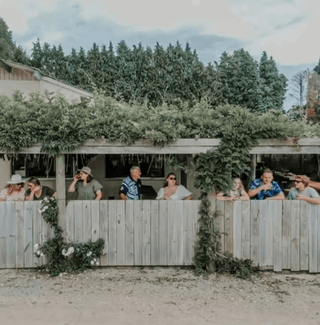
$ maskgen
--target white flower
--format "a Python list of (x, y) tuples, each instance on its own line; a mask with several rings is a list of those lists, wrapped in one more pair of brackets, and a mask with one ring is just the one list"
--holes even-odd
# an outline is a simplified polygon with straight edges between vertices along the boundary
[(95, 257), (94, 259), (95, 263), (97, 260)]
[(97, 267), (99, 264), (98, 260), (96, 263)]
[(34, 250), (36, 250), (37, 251), (39, 247), (39, 244), (37, 242), (34, 246)]
[(64, 248), (62, 251), (62, 255), (67, 256), (67, 252)]
[(47, 210), (48, 208), (48, 206), (45, 206), (43, 209), (43, 211)]
[(68, 252), (67, 251), (68, 255), (69, 255), (73, 253), (74, 252), (74, 248), (73, 247), (69, 247)]
[(38, 257), (41, 255), (41, 251), (38, 250), (36, 253)]
[(45, 255), (41, 252), (40, 256), (43, 257)]
[(41, 214), (43, 212), (39, 207), (38, 212)]
[(87, 253), (87, 255), (88, 257), (92, 255), (92, 252), (91, 251)]
[(45, 202), (49, 202), (48, 197), (46, 197), (43, 199)]
[(94, 263), (93, 259), (91, 262), (91, 265), (95, 264)]
[(50, 200), (53, 201), (56, 199), (53, 197), (51, 197)]

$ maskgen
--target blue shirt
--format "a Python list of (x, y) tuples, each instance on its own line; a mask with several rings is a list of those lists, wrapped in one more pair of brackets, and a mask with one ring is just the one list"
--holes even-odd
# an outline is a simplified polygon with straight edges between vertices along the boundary
[[(271, 189), (261, 191), (251, 199), (259, 200), (263, 200), (269, 197), (277, 196), (278, 195), (282, 193), (282, 190), (277, 182), (273, 181), (271, 183)], [(252, 181), (250, 185), (250, 190), (254, 190), (263, 185), (263, 183), (262, 179), (257, 179), (253, 181)]]
[(129, 176), (124, 179), (120, 188), (120, 192), (118, 193), (122, 193), (126, 195), (128, 201), (129, 200), (138, 200), (140, 199), (141, 187), (141, 182), (139, 178), (137, 181), (135, 181), (130, 177), (132, 176)]

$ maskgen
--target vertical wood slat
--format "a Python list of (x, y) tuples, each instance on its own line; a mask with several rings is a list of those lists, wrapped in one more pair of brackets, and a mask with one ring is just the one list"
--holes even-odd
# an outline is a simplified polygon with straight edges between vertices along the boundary
[(75, 230), (75, 237), (74, 235), (75, 242), (76, 242), (80, 243), (84, 241), (83, 238), (83, 206), (82, 201), (73, 201), (74, 209)]
[(109, 245), (108, 249), (109, 257), (108, 259), (111, 266), (117, 265), (117, 201), (109, 201)]
[(317, 271), (319, 274), (320, 270), (320, 240), (319, 236), (320, 226), (320, 208), (318, 205), (317, 207), (318, 212), (317, 215), (317, 229), (318, 227), (317, 231), (318, 237), (317, 242), (318, 240), (317, 251), (317, 265), (318, 263)]
[(183, 236), (183, 201), (169, 201), (168, 204), (168, 261), (168, 265), (182, 265), (183, 261), (183, 242), (182, 244)]
[(291, 220), (292, 224), (291, 229), (291, 248), (290, 246), (291, 254), (291, 271), (299, 271), (300, 269), (300, 201), (298, 200), (293, 200), (292, 203), (292, 216)]
[(159, 201), (159, 265), (163, 266), (168, 265), (168, 212), (168, 201), (164, 200), (166, 201)]
[(122, 266), (126, 264), (126, 258), (125, 260), (126, 255), (125, 228), (125, 204), (126, 202), (121, 200), (117, 200), (116, 203), (116, 264)]
[(151, 201), (151, 212), (150, 217), (151, 215), (150, 226), (150, 247), (151, 257), (150, 264), (153, 265), (160, 265), (160, 257), (159, 236), (159, 201)]
[(92, 214), (91, 205), (92, 201), (88, 200), (83, 200), (82, 202), (83, 216), (82, 214), (83, 220), (83, 229), (82, 234), (83, 238), (83, 242), (87, 242), (91, 240), (92, 236)]
[(231, 254), (235, 253), (233, 251), (233, 203), (231, 202), (225, 201), (225, 247), (225, 251), (231, 253)]
[(74, 206), (75, 201), (70, 201), (67, 206), (66, 209), (66, 214), (67, 218), (66, 223), (66, 240), (67, 242), (71, 242), (75, 241), (75, 219)]
[(34, 266), (34, 260), (33, 249), (34, 251), (33, 242), (33, 216), (34, 210), (36, 207), (33, 201), (27, 201), (25, 202), (24, 203), (24, 266), (29, 268)]
[(92, 224), (91, 231), (92, 229), (91, 238), (92, 242), (93, 242), (97, 241), (100, 237), (99, 217), (100, 209), (99, 204), (100, 202), (95, 200), (91, 202), (91, 211), (92, 215), (91, 220)]
[(318, 268), (317, 253), (317, 249), (318, 245), (317, 240), (317, 233), (318, 229), (317, 225), (318, 213), (318, 206), (311, 204), (309, 206), (309, 273), (316, 273)]
[(194, 229), (193, 225), (194, 215), (197, 215), (197, 203), (196, 201), (192, 201), (186, 200), (184, 203), (183, 229), (183, 265), (192, 265), (192, 261), (194, 248), (193, 243), (195, 236)]
[(126, 265), (134, 265), (134, 211), (133, 202), (134, 201), (130, 200), (126, 202), (126, 210), (125, 223), (126, 232), (125, 236), (126, 244)]
[(16, 245), (16, 267), (19, 268), (23, 268), (24, 266), (24, 206), (22, 201), (20, 202), (16, 202), (15, 204), (16, 220), (16, 232), (17, 236)]
[(251, 247), (250, 226), (250, 219), (251, 221), (250, 212), (250, 202), (249, 200), (247, 201), (243, 201), (241, 205), (241, 257), (244, 259), (250, 259), (251, 257)]
[(142, 262), (142, 255), (143, 243), (142, 239), (143, 235), (143, 230), (142, 223), (143, 225), (142, 206), (142, 201), (133, 201), (134, 221), (134, 265), (143, 265)]
[(7, 208), (8, 206), (6, 202), (0, 202), (0, 269), (2, 268), (6, 268), (7, 266), (7, 217), (8, 213), (7, 212)]
[(273, 242), (274, 246), (274, 258), (273, 263), (274, 267), (274, 271), (278, 272), (282, 271), (282, 201), (274, 201), (273, 209), (274, 210), (269, 212), (273, 215), (274, 229), (274, 238)]
[(16, 222), (16, 218), (15, 203), (13, 202), (6, 202), (7, 204), (7, 268), (15, 268), (16, 266), (16, 243), (17, 235)]
[(99, 209), (99, 221), (100, 237), (104, 239), (105, 241), (104, 250), (104, 254), (100, 257), (100, 262), (102, 266), (107, 266), (109, 265), (108, 261), (109, 253), (108, 249), (109, 247), (109, 201), (105, 200), (101, 201), (100, 200)]
[(242, 231), (241, 233), (242, 227), (241, 223), (242, 211), (242, 202), (241, 200), (237, 200), (233, 202), (233, 256), (236, 258), (241, 258), (241, 247)]
[(259, 235), (260, 225), (259, 212), (259, 208), (260, 204), (259, 201), (254, 200), (250, 202), (251, 204), (251, 225), (250, 229), (251, 235), (251, 258), (253, 262), (255, 265), (259, 264)]
[[(42, 225), (41, 227), (42, 219), (44, 223), (45, 222), (39, 210), (41, 207), (41, 201), (39, 201), (34, 205), (33, 214), (33, 249), (35, 254), (36, 252), (34, 248), (34, 245), (37, 244), (41, 245), (41, 239)], [(41, 257), (36, 257), (34, 254), (34, 260), (33, 258), (34, 264), (34, 266), (38, 266), (42, 264), (42, 262)]]
[(305, 202), (306, 201), (301, 201), (300, 205), (301, 209), (300, 220), (300, 270), (303, 271), (307, 271), (309, 267), (309, 219), (309, 203)]
[(282, 255), (282, 268), (285, 269), (291, 269), (291, 230), (292, 220), (291, 215), (292, 217), (292, 201), (283, 201), (283, 206), (282, 227), (282, 250), (283, 248)]
[(216, 224), (219, 230), (220, 230), (221, 236), (220, 240), (221, 246), (221, 252), (224, 253), (225, 251), (225, 236), (226, 238), (224, 231), (225, 233), (225, 201), (221, 201), (217, 200), (216, 205), (216, 214), (217, 212)]
[(142, 232), (143, 236), (142, 241), (143, 246), (142, 251), (142, 265), (150, 265), (151, 261), (150, 250), (150, 243), (151, 245), (150, 236), (150, 227), (151, 227), (150, 223), (151, 201), (147, 200), (143, 200), (145, 201), (142, 201)]

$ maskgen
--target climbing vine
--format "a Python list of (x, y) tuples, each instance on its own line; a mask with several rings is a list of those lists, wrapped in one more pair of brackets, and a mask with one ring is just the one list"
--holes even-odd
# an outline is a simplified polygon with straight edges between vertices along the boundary
[(39, 210), (43, 218), (50, 226), (54, 232), (53, 238), (40, 245), (37, 242), (34, 247), (36, 258), (47, 257), (47, 263), (44, 267), (49, 272), (51, 276), (56, 276), (65, 272), (71, 273), (72, 272), (80, 272), (89, 267), (94, 267), (99, 265), (99, 258), (104, 254), (104, 240), (100, 238), (96, 242), (78, 243), (66, 243), (62, 235), (62, 230), (58, 223), (58, 217), (59, 211), (57, 201), (53, 198), (45, 197), (41, 204), (41, 208)]

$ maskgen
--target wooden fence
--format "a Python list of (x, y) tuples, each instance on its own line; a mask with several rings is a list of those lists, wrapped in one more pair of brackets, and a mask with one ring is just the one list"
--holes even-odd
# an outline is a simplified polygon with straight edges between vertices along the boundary
[[(101, 265), (112, 266), (136, 265), (171, 266), (191, 265), (194, 254), (194, 244), (196, 240), (199, 201), (72, 201), (68, 203), (66, 231), (67, 241), (78, 242), (94, 241), (101, 237), (105, 239), (105, 254), (101, 259)], [(286, 269), (293, 271), (308, 271), (312, 273), (320, 272), (320, 206), (313, 205), (300, 201), (237, 201), (233, 202), (218, 201), (214, 207), (219, 213), (217, 224), (223, 233), (221, 240), (222, 250), (231, 252), (235, 257), (251, 259), (264, 268), (279, 271)], [(41, 244), (52, 236), (52, 231), (44, 221), (38, 210), (40, 202), (0, 202), (0, 268), (15, 268), (32, 267), (47, 262), (42, 258), (35, 258), (34, 253), (34, 244)]]

